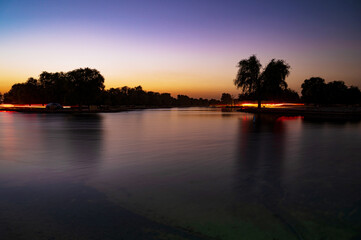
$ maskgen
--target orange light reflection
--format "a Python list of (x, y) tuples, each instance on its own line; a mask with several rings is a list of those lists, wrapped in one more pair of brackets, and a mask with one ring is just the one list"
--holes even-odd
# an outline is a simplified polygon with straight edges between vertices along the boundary
[(302, 116), (284, 116), (277, 118), (277, 121), (284, 121), (295, 120), (304, 119), (304, 117)]

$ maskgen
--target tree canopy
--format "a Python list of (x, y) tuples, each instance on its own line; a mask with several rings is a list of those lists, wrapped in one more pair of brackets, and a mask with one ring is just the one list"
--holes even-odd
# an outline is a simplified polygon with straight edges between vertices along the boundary
[(224, 104), (231, 104), (233, 102), (233, 98), (232, 98), (231, 94), (227, 93), (222, 93), (221, 99), (221, 103)]
[(260, 73), (261, 65), (259, 61), (254, 54), (248, 59), (244, 59), (240, 61), (239, 60), (238, 67), (239, 69), (237, 73), (236, 79), (234, 80), (234, 84), (235, 84), (237, 88), (241, 88), (243, 93), (258, 93), (260, 92), (261, 84), (261, 75)]
[(237, 66), (239, 68), (234, 82), (237, 88), (241, 89), (243, 96), (249, 96), (254, 99), (258, 101), (258, 107), (260, 108), (262, 100), (272, 100), (279, 99), (287, 95), (290, 96), (296, 92), (293, 92), (287, 88), (286, 78), (289, 74), (290, 66), (283, 60), (278, 60), (272, 59), (268, 64), (262, 71), (262, 66), (256, 56), (252, 55), (247, 59), (240, 60)]
[(84, 104), (96, 104), (100, 103), (101, 94), (105, 87), (104, 84), (104, 78), (97, 69), (93, 69), (86, 68), (84, 69), (78, 69), (71, 71), (67, 73), (67, 78), (69, 86), (70, 94), (71, 98), (67, 100), (71, 103), (81, 105)]
[(264, 88), (260, 91), (263, 92), (265, 97), (268, 98), (277, 98), (283, 94), (284, 90), (286, 90), (288, 86), (285, 80), (286, 78), (289, 74), (289, 70), (290, 66), (283, 60), (278, 60), (272, 59), (268, 65), (266, 67), (263, 72), (261, 77), (262, 81), (262, 88)]

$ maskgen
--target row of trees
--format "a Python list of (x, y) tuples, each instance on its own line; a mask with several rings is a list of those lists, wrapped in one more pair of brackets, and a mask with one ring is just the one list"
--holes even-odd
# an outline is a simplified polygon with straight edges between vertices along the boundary
[(305, 103), (324, 104), (356, 104), (361, 103), (361, 92), (359, 88), (353, 86), (347, 87), (343, 81), (336, 81), (325, 83), (325, 80), (319, 77), (314, 77), (305, 80), (301, 87), (302, 89), (302, 99)]
[(156, 106), (208, 106), (212, 104), (216, 104), (220, 102), (212, 98), (211, 100), (200, 98), (199, 99), (191, 98), (185, 95), (177, 95), (177, 98), (172, 97), (170, 93), (161, 93), (150, 91), (144, 91), (141, 86), (130, 88), (126, 86), (120, 88), (112, 88), (103, 92), (102, 102), (107, 105), (133, 105)]
[[(289, 73), (290, 66), (283, 60), (278, 60), (272, 59), (264, 69), (255, 55), (251, 55), (248, 59), (244, 59), (239, 62), (237, 67), (239, 68), (234, 82), (235, 86), (240, 89), (242, 93), (239, 96), (239, 100), (257, 100), (258, 104), (258, 108), (260, 108), (262, 99), (263, 100), (297, 102), (301, 100), (306, 103), (325, 104), (357, 104), (361, 103), (361, 93), (359, 88), (353, 86), (348, 87), (341, 81), (335, 81), (326, 84), (323, 78), (312, 78), (305, 80), (301, 87), (302, 87), (302, 98), (299, 97), (298, 93), (288, 88), (288, 86), (285, 80)], [(224, 94), (222, 96), (222, 102), (229, 102), (230, 95)]]
[(56, 102), (64, 104), (96, 104), (101, 102), (101, 96), (104, 91), (104, 77), (95, 69), (84, 68), (86, 69), (77, 69), (66, 73), (60, 72), (52, 73), (44, 72), (40, 74), (39, 79), (30, 78), (24, 83), (18, 83), (13, 85), (9, 92), (4, 94), (4, 102), (7, 103), (28, 104), (33, 103), (41, 103)]
[(144, 91), (141, 86), (130, 88), (126, 86), (119, 88), (112, 88), (105, 91), (104, 82), (104, 78), (97, 69), (81, 68), (66, 73), (62, 72), (52, 73), (46, 72), (41, 73), (38, 79), (30, 78), (24, 83), (18, 83), (13, 85), (9, 92), (4, 94), (3, 99), (5, 103), (23, 104), (56, 102), (65, 105), (114, 105), (134, 105), (157, 106), (206, 106), (220, 102), (212, 98), (211, 100), (201, 98), (197, 99), (191, 98), (185, 95), (179, 95), (175, 99), (168, 93), (161, 93), (149, 91)]
[[(175, 99), (168, 93), (161, 93), (149, 91), (144, 91), (141, 86), (130, 88), (126, 86), (119, 88), (112, 88), (105, 91), (104, 82), (104, 78), (97, 69), (81, 68), (68, 72), (58, 72), (54, 73), (44, 72), (40, 74), (38, 79), (30, 78), (24, 83), (18, 83), (13, 85), (10, 91), (0, 96), (0, 100), (3, 99), (5, 103), (25, 104), (34, 103), (44, 103), (55, 102), (68, 105), (134, 105), (157, 106), (206, 106), (219, 103), (219, 101), (212, 99), (210, 100), (201, 98), (197, 99), (191, 98), (185, 95), (179, 95)], [(334, 81), (326, 84), (324, 79), (317, 77), (306, 79), (302, 85), (302, 97), (300, 98), (298, 93), (288, 88), (286, 78), (289, 74), (290, 66), (283, 60), (278, 60), (272, 59), (264, 69), (254, 54), (247, 59), (244, 59), (239, 62), (237, 67), (239, 68), (234, 83), (242, 91), (238, 98), (239, 101), (249, 100), (256, 100), (260, 108), (262, 100), (277, 101), (298, 102), (301, 100), (306, 103), (323, 104), (356, 104), (361, 103), (361, 93), (359, 88), (353, 86), (347, 87), (343, 81)], [(222, 93), (221, 102), (227, 104), (233, 103), (233, 99), (231, 95), (227, 93)]]

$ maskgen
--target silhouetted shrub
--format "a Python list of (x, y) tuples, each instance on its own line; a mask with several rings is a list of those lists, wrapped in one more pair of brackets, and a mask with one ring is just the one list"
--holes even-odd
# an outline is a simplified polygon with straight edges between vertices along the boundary
[(356, 104), (361, 103), (361, 93), (358, 87), (350, 86), (352, 87), (347, 87), (343, 81), (336, 81), (330, 82), (326, 84), (324, 79), (317, 77), (313, 77), (305, 80), (301, 86), (302, 90), (302, 99), (305, 103), (322, 104)]

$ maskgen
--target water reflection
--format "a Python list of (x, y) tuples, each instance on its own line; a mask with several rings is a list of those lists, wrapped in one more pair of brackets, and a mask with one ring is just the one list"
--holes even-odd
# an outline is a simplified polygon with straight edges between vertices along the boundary
[(97, 172), (103, 158), (104, 132), (103, 119), (101, 115), (95, 114), (86, 114), (84, 115), (65, 115), (60, 118), (55, 116), (53, 119), (51, 117), (44, 120), (46, 123), (46, 127), (42, 128), (42, 135), (44, 138), (46, 152), (44, 154), (48, 155), (49, 159), (53, 163), (51, 167), (56, 172), (61, 172), (61, 178), (65, 175), (72, 180), (86, 180), (92, 177)]
[(2, 169), (9, 168), (0, 177), (8, 180), (15, 179), (8, 182), (26, 182), (33, 181), (37, 179), (43, 181), (60, 181), (64, 182), (79, 179), (83, 179), (91, 177), (96, 171), (102, 158), (103, 150), (104, 133), (103, 120), (100, 115), (75, 115), (59, 114), (53, 115), (31, 114), (3, 113), (1, 116), (0, 154)]
[[(359, 162), (355, 159), (355, 155), (361, 156), (359, 152), (351, 142), (360, 139), (360, 134), (356, 130), (359, 125), (355, 124), (351, 125), (348, 121), (316, 121), (308, 120), (304, 122), (302, 118), (279, 117), (267, 115), (255, 115), (253, 119), (241, 119), (239, 125), (236, 181), (235, 188), (238, 193), (238, 200), (246, 204), (252, 203), (263, 207), (291, 232), (296, 239), (306, 239), (314, 237), (329, 237), (331, 232), (334, 237), (352, 235), (359, 226), (361, 217), (360, 204), (360, 187), (360, 179), (356, 170), (360, 168)], [(328, 235), (318, 229), (323, 228), (327, 226)]]
[(239, 145), (237, 157), (236, 189), (239, 200), (246, 204), (255, 204), (265, 208), (269, 214), (273, 216), (275, 221), (280, 223), (289, 234), (293, 235), (295, 239), (304, 239), (296, 226), (298, 222), (282, 209), (282, 204), (284, 200), (285, 196), (284, 176), (286, 158), (285, 154), (287, 147), (286, 139), (287, 129), (284, 124), (285, 119), (272, 115), (255, 114), (252, 120), (244, 119), (240, 121), (238, 144)]
[[(353, 239), (361, 225), (361, 179), (359, 175), (361, 169), (359, 145), (361, 138), (359, 123), (345, 123), (313, 122), (302, 118), (286, 117), (279, 118), (269, 115), (257, 115), (234, 112), (208, 111), (204, 109), (172, 109), (168, 110), (149, 110), (125, 113), (86, 115), (53, 115), (1, 113), (0, 119), (0, 216), (13, 216), (11, 212), (16, 212), (16, 218), (24, 213), (18, 209), (27, 209), (26, 221), (31, 222), (32, 216), (40, 212), (53, 223), (59, 220), (67, 222), (76, 214), (78, 223), (86, 230), (90, 225), (104, 226), (111, 222), (119, 205), (144, 214), (149, 218), (170, 223), (222, 239), (237, 239), (240, 235), (247, 239)], [(112, 231), (117, 234), (117, 225), (113, 224)], [(61, 207), (66, 207), (64, 214), (58, 212)], [(96, 207), (96, 214), (86, 215)], [(114, 203), (109, 209), (108, 197)], [(99, 213), (105, 221), (96, 219)], [(82, 220), (85, 216), (90, 216), (88, 220)]]
[(70, 140), (66, 142), (68, 146), (67, 149), (71, 155), (68, 160), (77, 165), (82, 166), (95, 168), (102, 159), (104, 137), (103, 118), (100, 114), (89, 114), (87, 115), (74, 115), (70, 117), (66, 118), (64, 126), (64, 133), (66, 138)]
[(237, 182), (237, 189), (240, 198), (248, 201), (253, 198), (253, 201), (275, 205), (281, 199), (283, 194), (282, 179), (283, 164), (284, 158), (285, 140), (284, 136), (286, 130), (283, 125), (283, 121), (277, 121), (277, 117), (266, 115), (255, 115), (252, 120), (241, 120), (239, 132), (239, 143), (237, 163), (237, 172), (236, 176), (239, 178)]

